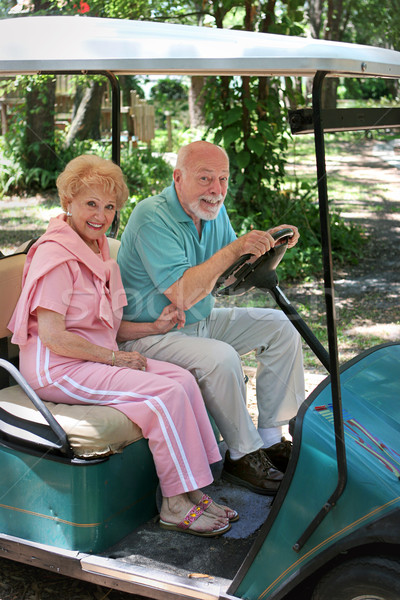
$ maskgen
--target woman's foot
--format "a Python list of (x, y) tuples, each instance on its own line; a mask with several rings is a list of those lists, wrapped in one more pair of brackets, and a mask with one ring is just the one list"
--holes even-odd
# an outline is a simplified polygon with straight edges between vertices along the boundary
[(188, 493), (189, 499), (195, 504), (200, 504), (204, 505), (204, 508), (207, 513), (222, 517), (226, 517), (231, 523), (237, 521), (239, 518), (239, 514), (235, 510), (228, 507), (224, 505), (219, 505), (206, 494), (200, 490), (196, 490)]
[(186, 493), (169, 498), (163, 498), (160, 514), (160, 526), (165, 529), (176, 531), (181, 531), (201, 536), (210, 537), (225, 533), (230, 527), (228, 518), (224, 515), (216, 515), (209, 512), (205, 513), (205, 507), (196, 503), (190, 499)]

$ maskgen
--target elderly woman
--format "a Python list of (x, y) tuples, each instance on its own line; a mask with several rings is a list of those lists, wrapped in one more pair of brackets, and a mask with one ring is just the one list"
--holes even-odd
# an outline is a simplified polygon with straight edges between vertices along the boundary
[[(116, 211), (122, 207), (129, 194), (120, 168), (110, 161), (93, 155), (84, 155), (72, 160), (58, 178), (57, 185), (64, 214), (52, 219), (45, 234), (32, 246), (27, 255), (21, 296), (9, 326), (14, 333), (13, 342), (20, 345), (20, 370), (31, 386), (43, 400), (65, 403), (92, 403), (112, 406), (140, 426), (153, 455), (163, 496), (160, 514), (160, 525), (165, 528), (205, 536), (220, 535), (229, 529), (231, 521), (238, 518), (237, 512), (215, 503), (199, 489), (211, 483), (212, 477), (209, 465), (221, 459), (197, 383), (189, 372), (170, 364), (145, 358), (137, 352), (119, 351), (116, 340), (126, 299), (116, 262), (110, 259), (106, 233), (113, 220)], [(138, 324), (137, 337), (166, 331), (182, 321), (175, 307), (169, 307), (155, 323)]]

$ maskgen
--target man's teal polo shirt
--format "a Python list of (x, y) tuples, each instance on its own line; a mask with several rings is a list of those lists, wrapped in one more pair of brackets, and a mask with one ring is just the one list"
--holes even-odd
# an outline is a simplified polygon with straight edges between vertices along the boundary
[[(211, 257), (217, 251), (234, 240), (236, 236), (230, 223), (225, 207), (222, 207), (216, 219), (202, 222), (202, 234), (200, 239), (194, 223), (181, 206), (176, 194), (174, 183), (157, 196), (148, 198), (138, 203), (132, 213), (122, 236), (118, 259), (123, 282), (127, 296), (128, 305), (124, 310), (124, 320), (151, 322), (157, 319), (164, 307), (170, 303), (163, 292), (180, 278), (187, 269), (202, 263)], [(209, 294), (186, 312), (186, 324), (192, 324), (209, 316), (214, 304), (214, 297)]]

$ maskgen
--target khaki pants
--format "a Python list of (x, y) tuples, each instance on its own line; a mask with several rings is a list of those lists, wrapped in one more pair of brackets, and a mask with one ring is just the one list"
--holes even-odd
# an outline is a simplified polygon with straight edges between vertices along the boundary
[(248, 453), (260, 448), (263, 444), (246, 408), (246, 391), (240, 357), (255, 349), (258, 364), (256, 390), (259, 415), (258, 428), (267, 428), (285, 425), (296, 413), (304, 398), (305, 393), (301, 338), (283, 312), (277, 309), (249, 308), (215, 308), (208, 318), (193, 325), (162, 335), (149, 336), (121, 344), (121, 349), (138, 351), (147, 357), (174, 363), (191, 371), (198, 381), (205, 403), (228, 447), (239, 452)]

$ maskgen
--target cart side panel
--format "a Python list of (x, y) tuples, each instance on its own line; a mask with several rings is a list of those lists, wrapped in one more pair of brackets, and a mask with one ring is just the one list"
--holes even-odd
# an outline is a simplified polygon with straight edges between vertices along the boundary
[(44, 456), (38, 456), (2, 446), (0, 450), (0, 458), (2, 466), (2, 490), (0, 496), (0, 531), (13, 536), (70, 550), (78, 550), (82, 552), (101, 552), (122, 538), (133, 529), (157, 514), (155, 498), (158, 481), (152, 457), (146, 439), (141, 439), (125, 448), (121, 454), (115, 454), (104, 460), (76, 464), (66, 461), (50, 460)]
[[(363, 541), (356, 533), (396, 510), (400, 515), (400, 406), (399, 401), (400, 379), (400, 343), (376, 348), (344, 367), (341, 374), (344, 428), (348, 466), (348, 481), (343, 494), (299, 552), (295, 550), (296, 543), (315, 516), (326, 503), (337, 483), (337, 470), (330, 384), (324, 383), (303, 406), (302, 431), (298, 431), (300, 423), (296, 422), (295, 436), (302, 436), (296, 468), (286, 489), (281, 490), (275, 501), (279, 506), (278, 513), (271, 512), (265, 525), (266, 537), (250, 567), (237, 587), (234, 582), (229, 592), (249, 600), (279, 598), (306, 574), (313, 571), (312, 567), (323, 551), (332, 556), (346, 549), (350, 535), (360, 545)], [(385, 540), (385, 532), (381, 531), (381, 541)]]

